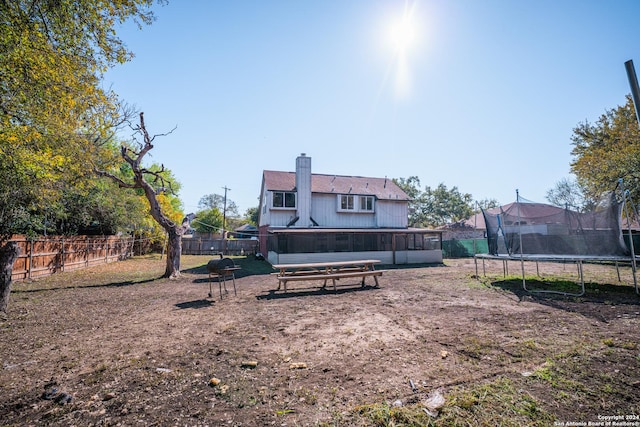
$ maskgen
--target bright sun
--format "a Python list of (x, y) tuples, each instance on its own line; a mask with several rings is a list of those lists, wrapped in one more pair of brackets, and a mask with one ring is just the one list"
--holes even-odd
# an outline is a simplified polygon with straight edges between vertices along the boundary
[(395, 51), (401, 54), (406, 53), (416, 43), (416, 27), (410, 14), (406, 9), (404, 15), (393, 23), (391, 25), (389, 31), (389, 39)]
[(387, 24), (385, 36), (386, 43), (388, 47), (392, 52), (393, 58), (390, 64), (394, 70), (394, 91), (396, 95), (401, 98), (406, 98), (412, 93), (412, 84), (411, 61), (417, 53), (422, 36), (420, 22), (416, 8), (417, 0), (411, 1), (407, 0), (402, 10)]

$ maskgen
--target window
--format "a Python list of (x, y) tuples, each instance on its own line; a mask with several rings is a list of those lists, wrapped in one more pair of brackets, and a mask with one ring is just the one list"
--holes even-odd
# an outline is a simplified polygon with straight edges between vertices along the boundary
[(368, 213), (374, 213), (375, 196), (368, 196), (345, 194), (338, 194), (338, 212)]
[(341, 195), (340, 198), (340, 209), (343, 210), (354, 210), (354, 196), (352, 195)]
[(273, 192), (273, 208), (296, 208), (296, 192)]
[(373, 196), (360, 196), (360, 211), (373, 211)]

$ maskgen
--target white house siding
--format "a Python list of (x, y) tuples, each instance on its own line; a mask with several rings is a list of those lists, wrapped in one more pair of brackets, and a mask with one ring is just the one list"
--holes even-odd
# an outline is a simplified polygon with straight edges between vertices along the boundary
[(296, 210), (269, 210), (268, 219), (266, 223), (274, 227), (283, 227), (287, 225), (291, 221), (295, 218), (296, 214)]
[(376, 200), (374, 209), (374, 213), (351, 212), (338, 212), (338, 198), (337, 194), (313, 194), (312, 212), (311, 216), (317, 222), (320, 227), (351, 228), (406, 228), (408, 223), (408, 210), (406, 202), (401, 202), (382, 200)]
[(335, 194), (313, 194), (312, 212), (311, 216), (317, 222), (320, 227), (351, 228), (376, 228), (376, 219), (374, 213), (348, 213), (338, 212), (338, 196)]
[[(380, 260), (382, 264), (390, 265), (394, 264), (394, 253), (390, 251), (341, 252), (323, 253), (307, 253), (285, 254), (279, 254), (269, 250), (267, 260), (272, 264), (291, 264), (317, 262), (329, 262), (348, 261), (368, 259), (373, 259)], [(395, 264), (443, 263), (442, 250), (418, 250), (416, 251), (396, 251), (395, 256)]]
[[(346, 212), (338, 212), (338, 199), (336, 194), (319, 194), (315, 193), (311, 207), (311, 217), (321, 227), (350, 228), (407, 228), (408, 210), (406, 203), (384, 200), (376, 200), (375, 204), (374, 213)], [(297, 214), (296, 209), (275, 209), (271, 208), (272, 203), (270, 191), (263, 199), (266, 208), (260, 219), (260, 225), (269, 225), (273, 227), (286, 227)], [(293, 227), (305, 227), (309, 224), (302, 224), (298, 222)]]
[(389, 227), (394, 228), (408, 228), (408, 205), (406, 202), (402, 202), (383, 200), (376, 200), (376, 208), (377, 227), (381, 227), (385, 228)]

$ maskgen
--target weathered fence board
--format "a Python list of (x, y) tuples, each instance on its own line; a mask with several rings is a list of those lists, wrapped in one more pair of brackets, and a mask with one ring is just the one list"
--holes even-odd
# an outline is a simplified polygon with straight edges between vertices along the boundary
[(47, 276), (62, 271), (69, 271), (112, 262), (124, 259), (132, 255), (133, 239), (114, 236), (93, 236), (43, 237), (36, 239), (28, 239), (23, 236), (15, 236), (11, 239), (16, 242), (20, 249), (20, 254), (13, 267), (12, 280), (17, 281)]

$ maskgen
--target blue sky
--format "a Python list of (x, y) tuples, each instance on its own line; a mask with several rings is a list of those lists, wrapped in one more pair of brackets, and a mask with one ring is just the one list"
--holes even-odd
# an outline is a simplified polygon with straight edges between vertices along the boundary
[[(165, 164), (182, 184), (180, 195), (186, 212), (195, 211), (200, 197), (229, 188), (228, 197), (243, 211), (257, 206), (263, 170), (293, 171), (300, 152), (312, 157), (313, 173), (399, 178), (418, 176), (423, 187), (442, 184), (473, 196), (474, 200), (497, 199), (502, 205), (516, 200), (516, 188), (527, 199), (544, 202), (547, 191), (563, 178), (570, 177), (572, 129), (582, 121), (594, 122), (607, 110), (624, 104), (630, 89), (623, 63), (631, 58), (640, 73), (640, 2), (636, 0), (535, 0), (427, 0), (407, 2), (401, 0), (175, 1), (154, 8), (158, 21), (142, 29), (126, 24), (118, 33), (136, 58), (106, 73), (104, 84), (145, 114), (147, 128), (152, 135), (175, 131), (156, 140), (151, 161)], [(410, 29), (405, 45), (397, 41), (398, 28)]]

